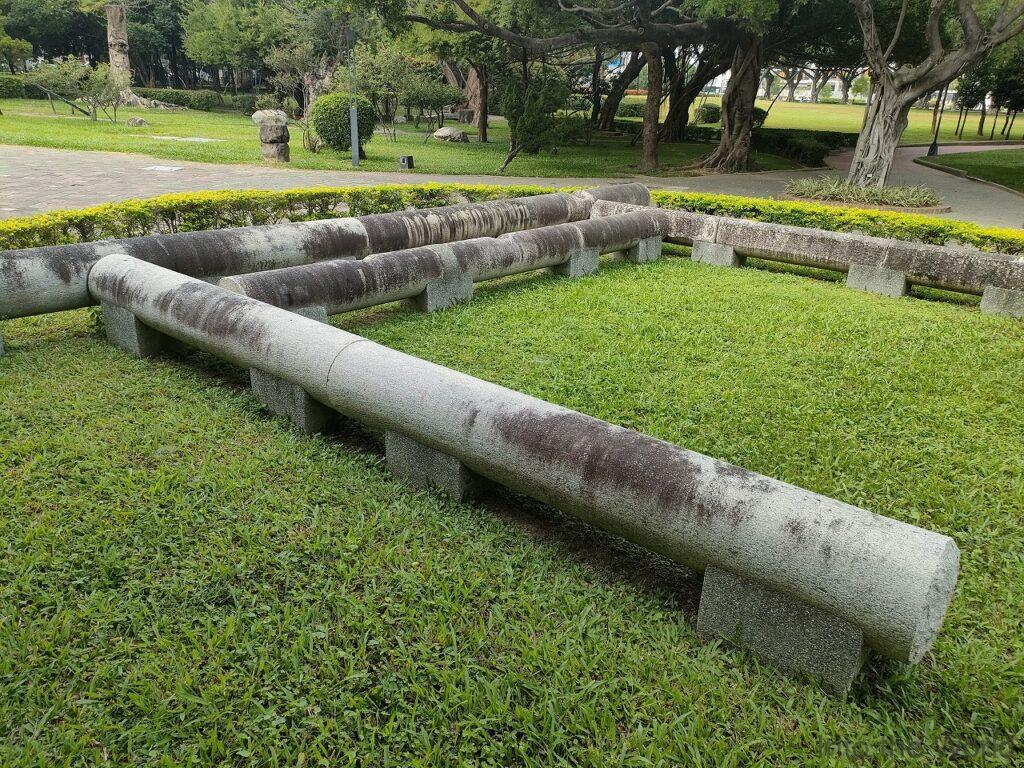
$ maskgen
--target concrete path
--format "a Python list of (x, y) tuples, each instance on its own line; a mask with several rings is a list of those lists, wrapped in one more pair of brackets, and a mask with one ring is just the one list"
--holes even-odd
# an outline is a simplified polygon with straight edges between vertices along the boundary
[[(162, 159), (133, 154), (63, 150), (0, 145), (0, 218), (21, 216), (58, 209), (77, 208), (124, 199), (150, 197), (166, 193), (221, 189), (284, 189), (308, 186), (334, 186), (397, 183), (455, 182), (490, 184), (536, 184), (546, 186), (590, 185), (623, 179), (511, 177), (482, 175), (466, 176), (379, 172), (299, 170), (249, 165), (224, 165)], [(953, 210), (948, 216), (987, 225), (1020, 227), (1024, 222), (1024, 197), (912, 163), (912, 159), (927, 152), (924, 147), (899, 149), (893, 180), (897, 183), (924, 184), (936, 189)], [(770, 197), (781, 195), (788, 180), (822, 171), (788, 171), (693, 177), (638, 177), (653, 188)], [(992, 149), (989, 145), (942, 148), (944, 152)], [(835, 167), (849, 166), (848, 153), (830, 158)]]

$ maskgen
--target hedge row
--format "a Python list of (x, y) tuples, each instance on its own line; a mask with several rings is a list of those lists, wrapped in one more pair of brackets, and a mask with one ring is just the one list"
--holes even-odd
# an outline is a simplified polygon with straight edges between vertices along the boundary
[(529, 186), (448, 185), (427, 184), (414, 186), (398, 185), (300, 189), (284, 191), (225, 191), (171, 194), (144, 200), (132, 200), (76, 210), (62, 210), (23, 218), (0, 220), (0, 250), (4, 250), (156, 234), (311, 220), (394, 211), (543, 193), (551, 190)]
[[(552, 190), (533, 186), (457, 185), (428, 184), (304, 189), (285, 191), (227, 191), (177, 194), (0, 221), (0, 250), (12, 249), (151, 234), (322, 219), (348, 215), (358, 215), (545, 193)], [(941, 244), (959, 242), (987, 250), (1024, 254), (1024, 230), (993, 228), (922, 215), (846, 208), (823, 204), (680, 192), (654, 191), (653, 198), (661, 207), (778, 223)]]
[(0, 98), (6, 98), (10, 99), (25, 98), (25, 86), (22, 78), (17, 75), (0, 75)]
[(1024, 230), (1008, 228), (989, 228), (970, 223), (918, 214), (852, 208), (825, 204), (782, 201), (770, 199), (680, 192), (654, 191), (651, 196), (660, 207), (843, 232), (857, 232), (870, 235), (942, 245), (960, 243), (986, 250), (1015, 254), (1024, 253)]
[[(806, 166), (815, 167), (823, 165), (825, 157), (830, 151), (841, 148), (855, 146), (859, 134), (828, 131), (770, 128), (759, 127), (752, 131), (752, 146), (755, 151), (784, 156)], [(713, 125), (688, 125), (686, 131), (686, 141), (713, 143), (719, 142), (721, 128)], [(642, 123), (632, 120), (614, 120), (614, 129), (628, 133), (636, 133), (641, 129)], [(706, 104), (707, 108), (718, 106), (713, 104)]]

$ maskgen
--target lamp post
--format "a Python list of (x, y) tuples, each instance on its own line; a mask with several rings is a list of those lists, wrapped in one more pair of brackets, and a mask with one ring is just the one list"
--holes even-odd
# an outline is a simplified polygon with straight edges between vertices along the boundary
[(349, 51), (349, 71), (350, 83), (349, 87), (350, 101), (349, 113), (352, 162), (353, 167), (360, 167), (360, 154), (358, 124), (358, 109), (355, 96), (355, 58), (354, 54), (355, 36), (353, 28), (349, 26), (346, 33)]

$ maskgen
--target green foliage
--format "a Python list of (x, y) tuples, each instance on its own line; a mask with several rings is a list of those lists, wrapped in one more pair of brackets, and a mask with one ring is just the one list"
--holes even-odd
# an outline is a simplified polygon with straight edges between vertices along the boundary
[(146, 235), (321, 219), (446, 205), (467, 200), (474, 202), (508, 197), (532, 195), (552, 191), (541, 187), (425, 184), (421, 185), (393, 185), (298, 189), (283, 191), (223, 191), (173, 194), (142, 200), (133, 200), (77, 210), (56, 211), (29, 217), (0, 220), (0, 250), (4, 250)]
[(543, 150), (554, 148), (559, 141), (558, 124), (555, 115), (568, 101), (571, 91), (563, 71), (550, 67), (539, 67), (531, 73), (529, 81), (525, 82), (518, 74), (507, 77), (502, 86), (502, 110), (508, 124), (510, 133), (509, 153), (498, 171), (503, 172), (512, 160), (520, 154), (534, 155)]
[(26, 94), (24, 81), (22, 77), (11, 75), (0, 75), (0, 98), (25, 98)]
[(713, 102), (706, 102), (696, 109), (694, 116), (694, 123), (701, 125), (716, 125), (721, 122), (722, 114), (721, 106)]
[(31, 42), (10, 36), (6, 31), (6, 18), (0, 13), (0, 57), (6, 65), (12, 74), (20, 66), (33, 56), (33, 47)]
[(261, 66), (264, 53), (291, 41), (291, 33), (296, 20), (288, 5), (257, 0), (251, 3), (238, 0), (193, 0), (182, 20), (184, 50), (195, 61), (218, 65), (229, 65), (236, 68), (257, 68)]
[(652, 191), (652, 198), (660, 207), (844, 232), (862, 232), (869, 235), (942, 245), (952, 242), (958, 242), (985, 250), (1013, 254), (1024, 253), (1024, 231), (1018, 229), (986, 227), (959, 221), (920, 214), (858, 209), (814, 203), (795, 202), (738, 196), (660, 191)]
[(149, 88), (139, 87), (134, 89), (137, 94), (145, 98), (153, 99), (199, 111), (212, 111), (224, 105), (223, 97), (216, 91), (207, 89), (195, 89)]
[(891, 206), (898, 207), (931, 207), (940, 205), (942, 201), (934, 190), (923, 186), (911, 186), (889, 185), (882, 187), (863, 187), (846, 183), (844, 179), (836, 176), (820, 176), (793, 180), (787, 184), (786, 191), (790, 195), (818, 200)]
[(754, 106), (752, 112), (752, 124), (753, 128), (758, 128), (762, 127), (769, 114), (767, 110)]
[(372, 104), (365, 98), (356, 94), (340, 93), (330, 93), (319, 97), (313, 104), (310, 113), (310, 126), (328, 147), (337, 150), (349, 150), (352, 144), (350, 117), (349, 110), (354, 100), (358, 111), (358, 141), (360, 148), (372, 139), (378, 118)]
[(617, 118), (643, 118), (645, 113), (646, 106), (643, 101), (624, 100), (620, 102), (616, 115)]

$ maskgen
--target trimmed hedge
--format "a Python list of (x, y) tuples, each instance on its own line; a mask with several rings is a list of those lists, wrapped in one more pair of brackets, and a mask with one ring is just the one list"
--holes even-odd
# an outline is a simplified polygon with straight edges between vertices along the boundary
[[(285, 191), (227, 191), (173, 194), (144, 200), (133, 200), (77, 210), (57, 211), (24, 218), (0, 220), (0, 250), (154, 234), (310, 220), (393, 211), (538, 194), (553, 191), (545, 187), (443, 184), (298, 189)], [(923, 215), (845, 208), (840, 206), (723, 195), (653, 191), (654, 202), (665, 208), (756, 220), (940, 244), (956, 241), (987, 250), (1015, 254), (1024, 252), (1024, 230), (982, 227), (977, 225)]]
[(25, 98), (25, 86), (22, 78), (14, 75), (0, 75), (0, 98), (6, 98), (10, 99)]
[(350, 114), (350, 104), (354, 101), (357, 108), (358, 145), (361, 148), (372, 139), (377, 123), (376, 111), (371, 103), (363, 96), (339, 92), (324, 94), (314, 101), (310, 110), (310, 127), (323, 141), (329, 147), (336, 150), (349, 150), (352, 145)]
[(622, 100), (619, 105), (616, 111), (616, 118), (643, 118), (645, 113), (646, 106), (645, 102), (629, 101)]
[(918, 214), (868, 210), (814, 203), (794, 202), (736, 196), (662, 191), (654, 191), (651, 196), (660, 207), (673, 209), (844, 232), (858, 232), (870, 235), (942, 245), (958, 242), (985, 250), (1016, 254), (1024, 253), (1024, 230), (1008, 228), (988, 228), (970, 223)]
[(21, 218), (0, 220), (0, 250), (4, 250), (156, 234), (322, 219), (489, 200), (504, 197), (536, 195), (552, 190), (540, 187), (443, 184), (425, 184), (299, 189), (283, 191), (249, 191), (239, 190), (173, 194), (142, 200), (132, 200), (76, 210), (62, 210)]
[(205, 89), (188, 90), (184, 89), (138, 87), (133, 90), (140, 96), (200, 111), (212, 111), (224, 105), (221, 95), (216, 91)]

